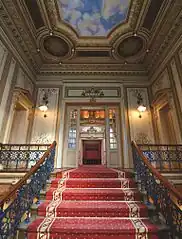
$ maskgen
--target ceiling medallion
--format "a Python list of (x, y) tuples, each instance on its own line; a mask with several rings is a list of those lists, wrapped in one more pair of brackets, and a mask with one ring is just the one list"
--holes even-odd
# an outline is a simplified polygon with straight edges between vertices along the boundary
[(132, 57), (140, 53), (144, 47), (144, 41), (141, 37), (137, 36), (131, 36), (124, 39), (124, 40), (120, 42), (117, 48), (118, 55), (123, 58)]
[(64, 57), (69, 54), (70, 48), (68, 44), (65, 40), (60, 37), (56, 36), (47, 36), (44, 40), (43, 44), (46, 51), (50, 54), (56, 57)]

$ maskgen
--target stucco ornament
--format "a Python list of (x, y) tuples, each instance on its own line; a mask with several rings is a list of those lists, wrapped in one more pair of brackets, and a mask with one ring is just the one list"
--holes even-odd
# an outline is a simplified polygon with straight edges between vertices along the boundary
[(52, 136), (44, 133), (42, 133), (34, 137), (32, 141), (33, 143), (44, 144), (51, 144), (53, 141), (54, 139), (51, 137)]
[(138, 144), (147, 144), (152, 143), (152, 142), (147, 134), (143, 132), (139, 132), (139, 134), (138, 132), (135, 138), (135, 142)]

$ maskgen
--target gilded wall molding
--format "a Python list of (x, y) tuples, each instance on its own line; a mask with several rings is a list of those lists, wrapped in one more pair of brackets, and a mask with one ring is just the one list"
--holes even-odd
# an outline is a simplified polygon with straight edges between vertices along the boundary
[(3, 95), (6, 84), (7, 79), (10, 66), (12, 58), (12, 55), (8, 53), (5, 63), (4, 67), (2, 71), (2, 74), (0, 82), (0, 104), (3, 96)]
[(16, 100), (15, 105), (18, 102), (24, 106), (24, 107), (30, 109), (28, 110), (32, 109), (32, 108), (34, 105), (33, 101), (28, 91), (25, 90), (18, 87), (15, 87), (15, 88), (13, 92), (13, 98), (15, 95)]
[(11, 64), (14, 64), (15, 66), (13, 72), (13, 73), (10, 89), (8, 95), (9, 95), (8, 99), (6, 103), (6, 106), (3, 119), (1, 130), (1, 140), (3, 139), (5, 134), (7, 122), (8, 122), (8, 118), (10, 111), (11, 106), (13, 97), (13, 93), (16, 83), (18, 72), (19, 65), (18, 64), (14, 59), (11, 59)]
[(168, 65), (167, 68), (169, 76), (170, 82), (171, 82), (171, 86), (173, 94), (175, 109), (178, 109), (176, 110), (179, 124), (181, 136), (182, 136), (182, 113), (179, 101), (178, 96), (176, 89), (174, 80), (172, 71), (171, 66), (172, 65)]
[(181, 85), (182, 87), (182, 65), (180, 59), (179, 52), (177, 52), (174, 56), (176, 65), (177, 71), (178, 72)]

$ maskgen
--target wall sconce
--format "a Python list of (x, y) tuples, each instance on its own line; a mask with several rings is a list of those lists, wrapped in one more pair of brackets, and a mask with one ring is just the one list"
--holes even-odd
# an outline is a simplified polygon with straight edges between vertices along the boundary
[(42, 99), (42, 103), (40, 104), (38, 108), (40, 109), (40, 111), (44, 112), (44, 118), (48, 117), (47, 116), (45, 112), (48, 110), (48, 94), (47, 96), (46, 92), (44, 92), (44, 95)]
[(140, 114), (146, 111), (146, 107), (143, 103), (143, 98), (140, 92), (138, 92), (137, 95), (137, 102), (138, 106), (137, 109), (139, 113), (139, 118), (142, 118), (142, 114)]

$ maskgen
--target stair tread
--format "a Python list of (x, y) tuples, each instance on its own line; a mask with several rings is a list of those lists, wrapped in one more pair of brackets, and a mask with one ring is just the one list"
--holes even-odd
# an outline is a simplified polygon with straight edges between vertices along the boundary
[[(147, 231), (157, 232), (158, 228), (149, 221), (149, 219), (145, 218), (140, 219), (122, 218), (100, 218), (94, 217), (96, 218), (84, 217), (55, 217), (53, 218), (48, 218), (50, 219), (44, 218), (37, 218), (34, 222), (30, 224), (28, 228), (29, 232), (33, 232), (33, 231), (37, 232), (37, 228), (39, 225), (39, 229), (41, 229), (40, 225), (43, 221), (43, 219), (47, 226), (47, 227), (51, 225), (50, 232), (77, 232), (75, 233), (92, 231), (93, 234), (94, 230), (96, 232), (103, 232), (108, 233), (112, 232), (117, 234), (120, 233), (128, 233), (132, 234), (136, 233), (136, 228), (144, 229), (147, 227)], [(135, 227), (134, 225), (135, 222)]]
[(96, 216), (97, 217), (136, 217), (143, 216), (147, 217), (148, 213), (147, 207), (143, 204), (139, 202), (134, 202), (112, 201), (63, 201), (59, 200), (55, 202), (47, 201), (41, 204), (38, 209), (38, 215), (43, 216), (49, 215), (51, 214), (58, 217), (67, 216), (83, 216), (88, 217), (88, 216), (92, 217)]
[(58, 185), (62, 184), (66, 186), (68, 188), (132, 188), (136, 187), (136, 183), (133, 179), (123, 178), (119, 179), (119, 178), (81, 178), (82, 179), (76, 178), (68, 178), (70, 179), (62, 180), (58, 179), (51, 182), (51, 186), (49, 186), (54, 188), (58, 187)]
[[(81, 239), (91, 238), (98, 239), (107, 239), (112, 237), (116, 239), (135, 238), (139, 238), (144, 235), (146, 238), (157, 239), (158, 228), (148, 219), (148, 209), (146, 205), (140, 202), (141, 198), (141, 195), (137, 188), (137, 185), (133, 178), (131, 173), (119, 170), (112, 169), (101, 166), (92, 166), (88, 165), (66, 171), (62, 175), (63, 179), (58, 177), (55, 179), (51, 180), (50, 188), (46, 191), (46, 201), (42, 203), (38, 206), (38, 215), (39, 217), (28, 226), (28, 239), (36, 239), (39, 231), (41, 235), (48, 235), (52, 238)], [(131, 237), (127, 235), (132, 235)]]
[[(138, 206), (139, 207), (147, 209), (146, 205), (140, 202), (133, 202), (115, 201), (82, 201), (60, 200), (59, 203), (59, 208), (69, 208), (69, 209), (73, 207), (74, 208), (81, 208), (79, 209), (86, 208), (96, 208), (101, 209), (101, 208), (106, 209), (110, 209), (117, 208), (115, 209), (126, 207), (128, 206), (128, 203), (131, 207), (134, 204)], [(42, 202), (39, 206), (39, 209), (43, 209), (51, 203), (51, 201), (44, 201), (46, 202)]]
[[(63, 193), (86, 193), (91, 194), (100, 193), (104, 193), (104, 194), (106, 193), (113, 194), (127, 192), (131, 192), (138, 193), (138, 192), (137, 188), (64, 188), (63, 191)], [(47, 192), (47, 193), (49, 192), (53, 192), (57, 189), (53, 188), (50, 188)]]
[[(137, 209), (142, 210), (142, 209), (147, 211), (147, 207), (143, 204), (139, 202), (135, 201), (134, 202), (114, 201), (67, 201), (69, 200), (61, 201), (61, 200), (57, 202), (57, 206), (55, 207), (54, 205), (54, 209), (59, 210), (67, 210), (72, 211), (70, 210), (77, 211), (75, 210), (83, 211), (96, 210), (100, 211), (103, 210), (107, 212), (110, 211), (114, 210), (112, 209), (119, 211), (123, 209), (130, 210), (128, 209), (133, 210), (136, 212)], [(52, 206), (50, 201), (49, 201), (42, 203), (38, 208), (39, 211), (46, 211), (46, 209), (49, 205), (50, 208)]]
[[(95, 182), (96, 180), (96, 182), (105, 181), (103, 182), (112, 181), (117, 182), (118, 180), (118, 182), (127, 180), (129, 181), (133, 181), (133, 179), (127, 178), (69, 178), (65, 181), (71, 181), (75, 182), (84, 181), (91, 181)], [(57, 178), (55, 179), (54, 179), (50, 182), (53, 183), (57, 183), (61, 181), (63, 179)]]

